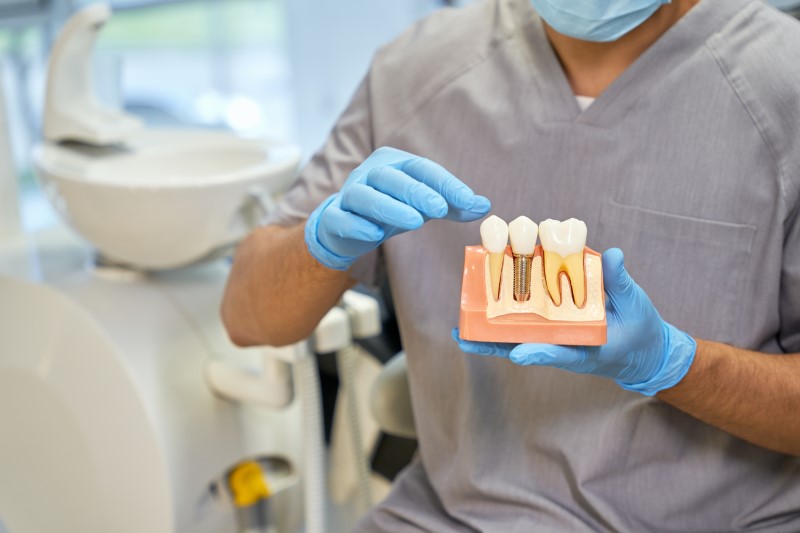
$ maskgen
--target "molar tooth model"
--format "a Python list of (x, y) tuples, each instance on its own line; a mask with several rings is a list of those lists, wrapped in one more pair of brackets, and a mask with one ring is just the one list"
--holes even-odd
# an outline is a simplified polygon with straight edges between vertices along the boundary
[(561, 222), (551, 219), (544, 220), (540, 226), (540, 236), (544, 253), (544, 268), (546, 284), (550, 297), (557, 306), (561, 304), (562, 295), (559, 281), (561, 272), (566, 272), (570, 282), (574, 302), (577, 307), (583, 307), (585, 300), (584, 249), (586, 244), (587, 228), (585, 222), (573, 218)]
[[(500, 217), (491, 216), (481, 224), (482, 246), (466, 246), (465, 251), (465, 265), (462, 283), (460, 333), (462, 339), (477, 341), (523, 343), (531, 342), (570, 345), (601, 345), (606, 343), (605, 297), (603, 288), (601, 255), (586, 246), (587, 228), (584, 222), (573, 218), (562, 222), (549, 219), (538, 225), (523, 215), (507, 225)], [(537, 232), (543, 243), (536, 247)], [(511, 247), (505, 245), (510, 235)]]

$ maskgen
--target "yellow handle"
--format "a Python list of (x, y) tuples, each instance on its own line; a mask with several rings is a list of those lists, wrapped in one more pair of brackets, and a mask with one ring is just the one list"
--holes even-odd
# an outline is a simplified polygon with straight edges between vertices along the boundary
[(251, 505), (262, 499), (266, 499), (270, 497), (271, 493), (265, 474), (258, 463), (254, 461), (247, 461), (242, 463), (233, 470), (229, 477), (229, 485), (233, 495), (235, 505), (238, 507), (243, 507)]

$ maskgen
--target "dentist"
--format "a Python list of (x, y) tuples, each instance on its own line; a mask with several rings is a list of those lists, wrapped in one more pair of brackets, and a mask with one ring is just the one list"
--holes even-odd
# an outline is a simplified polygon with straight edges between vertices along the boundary
[[(306, 337), (343, 292), (357, 281), (375, 283), (388, 275), (406, 352), (420, 455), (397, 479), (391, 495), (360, 522), (359, 531), (800, 531), (800, 67), (800, 24), (757, 0), (489, 0), (432, 15), (376, 54), (372, 67), (322, 149), (316, 154), (266, 225), (252, 233), (237, 252), (222, 311), (231, 338), (240, 345), (289, 343)], [(478, 222), (489, 210), (505, 218), (580, 218), (589, 226), (589, 245), (603, 250), (609, 343), (598, 348), (465, 342), (450, 328), (457, 323), (463, 247), (478, 241)]]

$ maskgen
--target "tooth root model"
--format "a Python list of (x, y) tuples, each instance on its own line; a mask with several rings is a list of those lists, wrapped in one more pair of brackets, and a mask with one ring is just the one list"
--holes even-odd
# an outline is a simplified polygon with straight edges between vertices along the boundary
[(505, 221), (496, 216), (492, 215), (483, 222), (480, 227), (480, 231), (483, 247), (487, 250), (489, 258), (490, 273), (493, 295), (495, 300), (499, 300), (501, 277), (503, 262), (508, 241), (509, 228)]
[(543, 248), (545, 280), (548, 292), (553, 301), (557, 306), (561, 306), (562, 298), (560, 280), (561, 272), (565, 272), (569, 279), (574, 302), (577, 307), (583, 307), (586, 301), (586, 277), (584, 263), (584, 249), (586, 244), (587, 232), (586, 224), (582, 221), (572, 218), (562, 222), (556, 220), (548, 219), (542, 222), (539, 227), (539, 234)]
[(514, 261), (514, 299), (521, 302), (527, 301), (530, 297), (531, 281), (531, 270), (539, 226), (530, 219), (522, 215), (509, 224), (509, 233)]

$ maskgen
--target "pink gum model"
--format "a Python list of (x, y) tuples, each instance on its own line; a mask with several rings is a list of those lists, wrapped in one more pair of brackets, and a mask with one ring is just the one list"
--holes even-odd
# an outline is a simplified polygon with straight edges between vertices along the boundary
[[(546, 306), (538, 305), (543, 314), (516, 311), (488, 318), (488, 300), (491, 290), (487, 286), (486, 260), (487, 252), (482, 246), (466, 246), (459, 326), (461, 339), (475, 341), (518, 343), (539, 343), (589, 346), (606, 344), (607, 326), (605, 314), (605, 295), (603, 289), (601, 270), (592, 290), (587, 283), (587, 303), (591, 298), (595, 303), (593, 313), (601, 315), (601, 320), (587, 320), (589, 310), (587, 305), (574, 311), (575, 320), (557, 320), (547, 318), (549, 312), (557, 309), (548, 296)], [(506, 279), (508, 272), (506, 265), (513, 260), (509, 246), (505, 251), (503, 284), (510, 284), (511, 280)], [(530, 284), (543, 284), (544, 273), (533, 271)], [(585, 247), (584, 256), (595, 256), (599, 264), (600, 253)], [(538, 245), (533, 256), (541, 261), (542, 248)], [(517, 303), (517, 307), (526, 305)]]

